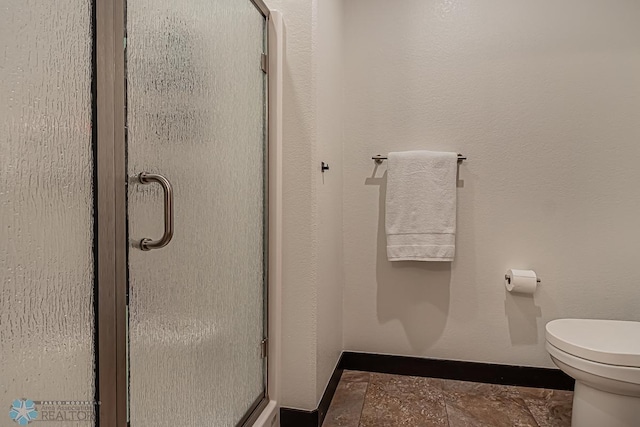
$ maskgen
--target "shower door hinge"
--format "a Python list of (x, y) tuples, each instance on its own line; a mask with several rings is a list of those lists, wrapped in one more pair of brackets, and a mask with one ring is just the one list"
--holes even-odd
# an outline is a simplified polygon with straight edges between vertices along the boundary
[(261, 341), (261, 358), (263, 359), (267, 358), (268, 354), (268, 339), (266, 338)]
[(263, 53), (261, 55), (261, 68), (264, 74), (268, 73), (268, 58), (267, 54)]

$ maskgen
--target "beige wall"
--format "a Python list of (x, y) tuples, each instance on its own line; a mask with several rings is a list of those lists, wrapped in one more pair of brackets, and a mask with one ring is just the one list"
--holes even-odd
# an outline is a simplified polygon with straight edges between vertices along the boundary
[[(340, 100), (336, 97), (341, 91), (339, 63), (341, 59), (339, 32), (342, 9), (340, 0), (323, 1), (321, 6), (316, 1), (270, 0), (268, 6), (283, 13), (285, 44), (283, 75), (282, 148), (283, 169), (282, 210), (283, 233), (282, 237), (281, 352), (278, 402), (284, 406), (309, 410), (315, 409), (342, 350), (342, 169), (341, 165), (342, 155)], [(324, 175), (320, 171), (320, 161), (327, 161), (332, 169)]]
[[(317, 139), (316, 143), (317, 157), (316, 164), (312, 169), (316, 178), (318, 206), (318, 253), (317, 290), (318, 304), (317, 327), (317, 369), (316, 398), (319, 402), (342, 351), (343, 267), (343, 243), (342, 239), (343, 193), (342, 135), (343, 131), (342, 85), (342, 0), (318, 0), (317, 5), (317, 51), (316, 55), (317, 85)], [(324, 173), (317, 173), (321, 161), (328, 163), (331, 169)]]
[(309, 195), (313, 186), (313, 176), (309, 173), (312, 163), (313, 135), (315, 131), (315, 107), (307, 102), (314, 94), (312, 52), (310, 48), (312, 41), (312, 12), (311, 2), (269, 1), (267, 6), (282, 11), (285, 30), (285, 49), (283, 73), (283, 110), (282, 120), (283, 142), (283, 205), (282, 212), (283, 218), (282, 265), (281, 362), (282, 372), (278, 399), (282, 405), (307, 409), (315, 400), (316, 334), (315, 315), (317, 308), (315, 284), (316, 278), (317, 245), (315, 239), (314, 224), (316, 213), (316, 201)]
[[(345, 0), (344, 253), (344, 344), (349, 350), (552, 367), (544, 348), (544, 324), (559, 316), (640, 320), (640, 271), (635, 268), (640, 258), (640, 200), (638, 163), (640, 146), (640, 3), (631, 1), (427, 1)], [(412, 149), (458, 151), (470, 157), (460, 168), (457, 254), (455, 263), (390, 263), (386, 260), (384, 228), (385, 165), (375, 170), (371, 155)], [(503, 278), (507, 268), (533, 268), (543, 280), (534, 298), (505, 294)]]
[[(391, 3), (380, 0), (270, 0), (268, 5), (282, 11), (285, 24), (285, 51), (283, 81), (283, 219), (282, 340), (280, 404), (309, 410), (316, 407), (341, 349), (551, 367), (544, 348), (544, 323), (558, 317), (624, 318), (640, 320), (640, 274), (632, 268), (640, 255), (640, 193), (635, 190), (640, 143), (640, 4), (620, 1), (518, 2), (499, 0), (478, 3), (411, 0)], [(460, 168), (457, 257), (453, 264), (386, 262), (384, 220), (385, 165), (375, 169), (370, 155), (410, 149), (452, 150), (470, 157)], [(534, 298), (513, 296), (504, 291), (503, 276), (508, 268), (535, 268), (544, 281)], [(327, 161), (332, 168), (324, 175), (319, 172), (320, 161)]]

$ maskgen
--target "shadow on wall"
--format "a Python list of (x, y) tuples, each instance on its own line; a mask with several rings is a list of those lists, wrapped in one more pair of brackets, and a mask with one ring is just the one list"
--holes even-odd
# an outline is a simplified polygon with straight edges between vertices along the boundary
[(442, 336), (449, 313), (451, 272), (452, 262), (419, 262), (413, 261), (391, 262), (387, 260), (385, 224), (385, 204), (387, 183), (386, 171), (382, 177), (375, 177), (377, 166), (372, 177), (366, 179), (365, 185), (379, 185), (379, 210), (376, 269), (377, 287), (377, 309), (378, 319), (382, 324), (397, 319), (403, 326), (409, 343), (414, 351), (419, 354), (431, 346)]
[(510, 337), (512, 345), (529, 345), (538, 344), (539, 340), (538, 329), (538, 319), (542, 317), (542, 307), (535, 305), (534, 296), (515, 293), (509, 293), (505, 288), (505, 313), (508, 320)]

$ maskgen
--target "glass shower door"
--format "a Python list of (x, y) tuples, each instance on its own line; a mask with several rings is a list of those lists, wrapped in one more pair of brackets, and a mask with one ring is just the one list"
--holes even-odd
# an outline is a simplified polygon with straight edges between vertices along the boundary
[[(265, 244), (265, 171), (266, 148), (265, 127), (266, 77), (260, 65), (265, 48), (266, 17), (248, 0), (186, 0), (182, 1), (128, 0), (126, 56), (129, 254), (129, 318), (130, 420), (133, 427), (187, 426), (236, 426), (265, 395), (265, 364), (260, 350), (264, 334)], [(158, 240), (167, 230), (165, 220), (172, 223), (173, 238), (162, 248), (141, 250), (142, 239)], [(139, 178), (142, 172), (163, 176), (143, 182)], [(172, 194), (166, 194), (158, 181), (172, 186)]]
[(96, 395), (95, 364), (96, 359), (94, 317), (96, 271), (95, 266), (94, 168), (92, 104), (92, 3), (85, 0), (73, 0), (62, 2), (27, 2), (20, 0), (4, 0), (0, 9), (0, 373), (0, 426), (23, 425), (41, 421), (43, 425), (93, 425), (88, 422), (76, 423), (51, 421), (51, 414), (77, 417), (80, 411), (68, 405), (67, 401), (82, 402), (84, 420), (94, 417), (93, 401)]

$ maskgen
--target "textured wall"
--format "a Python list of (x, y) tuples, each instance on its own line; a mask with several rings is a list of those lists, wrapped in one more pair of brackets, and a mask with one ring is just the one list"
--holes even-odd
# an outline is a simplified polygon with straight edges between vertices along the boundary
[(316, 334), (317, 300), (315, 287), (317, 271), (317, 244), (315, 220), (317, 213), (315, 197), (310, 197), (315, 191), (311, 170), (314, 158), (315, 106), (311, 101), (315, 96), (315, 87), (312, 52), (312, 1), (297, 1), (274, 0), (267, 2), (268, 7), (282, 11), (285, 29), (285, 51), (283, 81), (283, 227), (282, 324), (282, 345), (281, 362), (282, 370), (280, 403), (285, 406), (309, 409), (315, 406)]
[(317, 2), (317, 49), (316, 53), (317, 85), (317, 161), (326, 161), (330, 166), (330, 170), (323, 174), (317, 172), (319, 164), (314, 165), (315, 176), (318, 194), (318, 254), (317, 293), (318, 297), (317, 352), (317, 369), (316, 400), (320, 399), (342, 351), (343, 258), (342, 225), (343, 216), (342, 133), (343, 128), (342, 115), (342, 28), (343, 0), (323, 0)]
[[(344, 153), (344, 253), (345, 263), (344, 334), (345, 348), (352, 350), (551, 367), (544, 348), (544, 324), (557, 317), (584, 317), (640, 320), (640, 271), (634, 268), (640, 257), (640, 193), (637, 189), (640, 142), (640, 3), (627, 1), (528, 1), (494, 0), (482, 2), (406, 0), (392, 4), (382, 0), (345, 0), (345, 73), (346, 103)], [(390, 263), (386, 260), (384, 228), (385, 165), (375, 169), (370, 155), (412, 149), (459, 151), (470, 158), (460, 167), (457, 255), (455, 263)], [(509, 268), (534, 268), (544, 281), (534, 298), (505, 294), (503, 274)]]
[[(269, 7), (282, 12), (285, 29), (285, 39), (283, 103), (283, 221), (282, 336), (280, 390), (280, 405), (310, 410), (315, 409), (342, 350), (342, 176), (341, 172), (342, 148), (339, 106), (341, 87), (337, 80), (340, 76), (339, 32), (342, 7), (340, 0), (324, 1), (321, 8), (317, 1), (267, 0)], [(323, 175), (320, 171), (320, 161), (331, 163), (331, 172)]]

